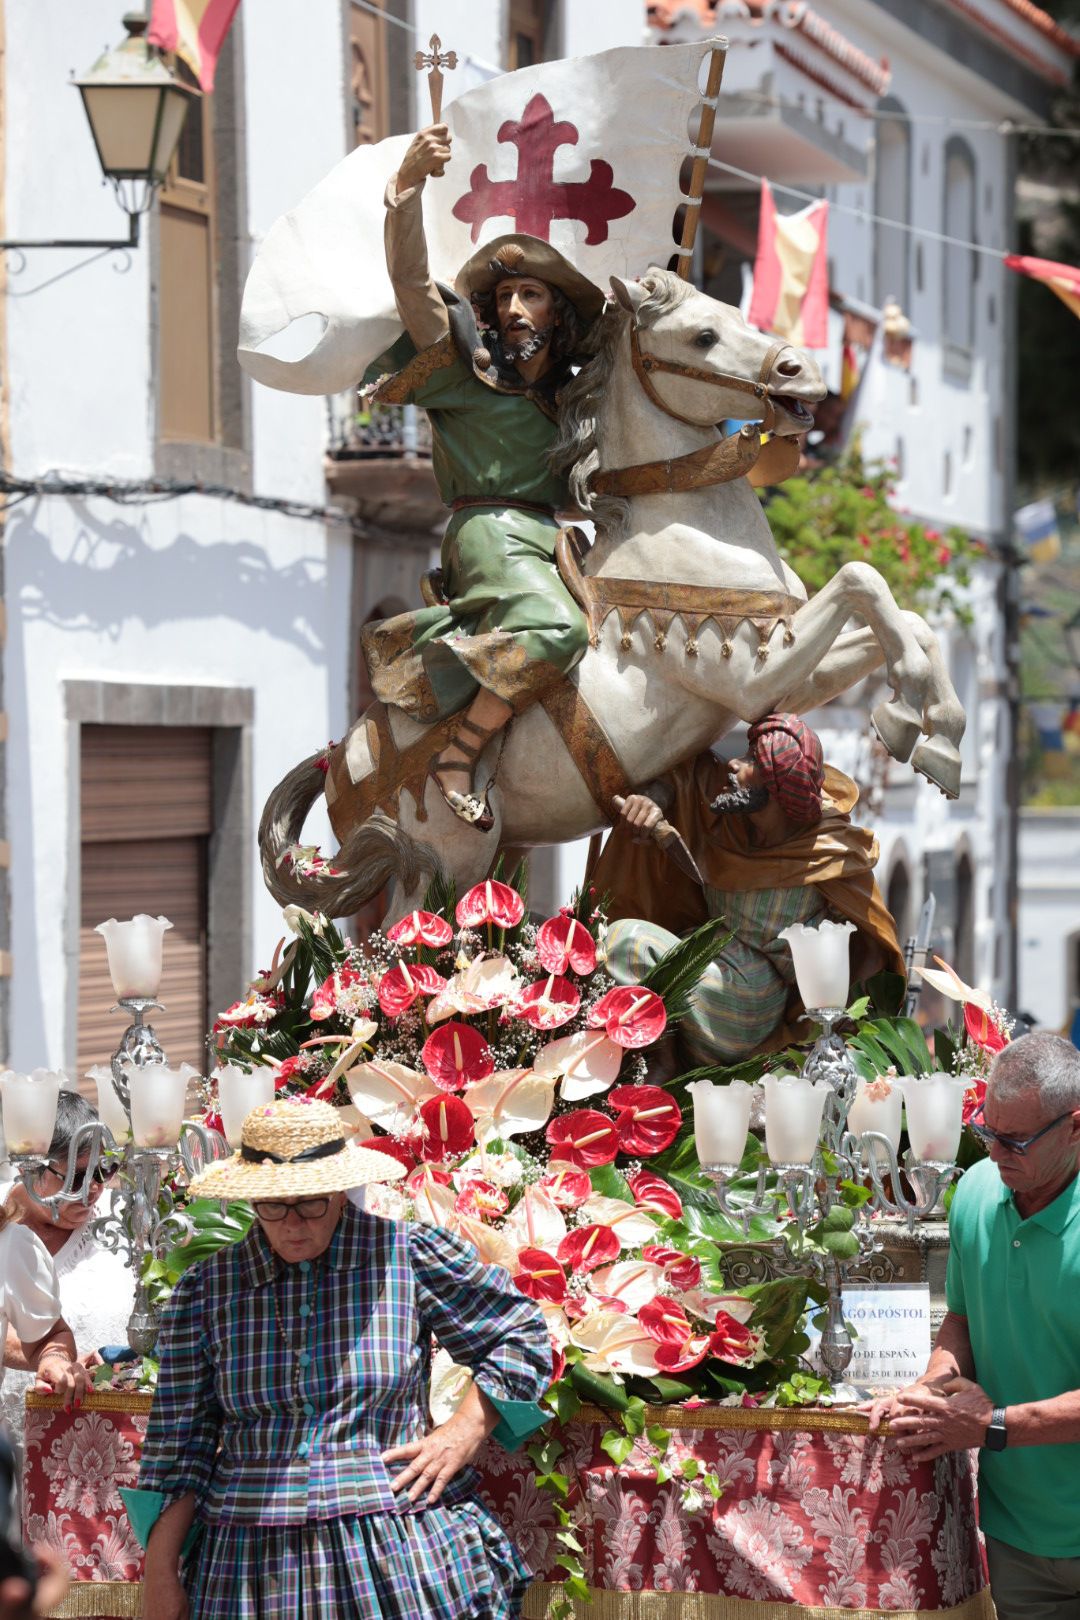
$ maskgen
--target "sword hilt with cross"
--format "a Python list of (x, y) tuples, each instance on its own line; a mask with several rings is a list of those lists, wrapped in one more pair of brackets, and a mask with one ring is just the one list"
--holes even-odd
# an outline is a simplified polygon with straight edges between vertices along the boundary
[[(454, 50), (443, 52), (441, 48), (441, 38), (433, 33), (429, 42), (429, 52), (416, 51), (414, 58), (414, 66), (418, 72), (423, 72), (425, 68), (430, 69), (428, 81), (433, 125), (441, 122), (444, 79), (442, 69), (454, 70), (458, 62), (457, 54)], [(432, 171), (433, 177), (441, 177), (445, 170), (441, 167)]]

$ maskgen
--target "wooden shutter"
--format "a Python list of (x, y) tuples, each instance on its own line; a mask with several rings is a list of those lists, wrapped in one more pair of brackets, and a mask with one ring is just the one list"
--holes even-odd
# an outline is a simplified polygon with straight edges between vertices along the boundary
[(108, 1012), (115, 999), (108, 973), (104, 941), (93, 929), (109, 916), (123, 920), (140, 912), (167, 916), (174, 926), (166, 935), (161, 995), (166, 1008), (151, 1020), (171, 1062), (188, 1061), (204, 1072), (206, 1023), (207, 839), (212, 827), (211, 731), (206, 728), (84, 725), (81, 731), (81, 918), (79, 962), (77, 1075), (81, 1084), (88, 1065), (109, 1059), (125, 1026), (121, 1014)]
[[(159, 220), (160, 243), (158, 296), (160, 436), (165, 441), (213, 443), (217, 435), (216, 383), (217, 355), (214, 320), (215, 245), (214, 241), (215, 185), (212, 131), (212, 99), (204, 95), (190, 106), (161, 196)], [(194, 82), (184, 62), (177, 61), (174, 70), (189, 84)]]

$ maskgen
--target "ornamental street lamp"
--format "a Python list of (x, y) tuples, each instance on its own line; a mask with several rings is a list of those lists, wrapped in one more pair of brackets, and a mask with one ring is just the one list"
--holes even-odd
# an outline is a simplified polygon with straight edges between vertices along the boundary
[(141, 216), (151, 207), (156, 191), (164, 181), (190, 104), (200, 92), (180, 80), (144, 38), (147, 16), (131, 12), (123, 18), (128, 37), (118, 46), (105, 52), (87, 72), (71, 81), (80, 92), (101, 167), (129, 219), (129, 237), (120, 240), (74, 239), (8, 240), (0, 242), (2, 249), (53, 248), (89, 248), (118, 249), (138, 246)]

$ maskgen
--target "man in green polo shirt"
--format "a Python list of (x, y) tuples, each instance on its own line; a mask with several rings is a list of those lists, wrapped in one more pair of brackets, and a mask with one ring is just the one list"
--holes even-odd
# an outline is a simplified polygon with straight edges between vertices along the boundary
[(946, 1284), (947, 1310), (926, 1372), (912, 1387), (872, 1408), (871, 1429), (888, 1416), (890, 1433), (915, 1460), (929, 1460), (947, 1451), (978, 1448), (980, 1521), (986, 1537), (991, 1589), (1000, 1620), (1080, 1620), (1080, 1066), (1080, 1051), (1056, 1035), (1034, 1034), (1017, 1039), (995, 1058), (981, 1118), (974, 1126), (988, 1143), (990, 1157), (965, 1173), (950, 1209), (950, 1252)]

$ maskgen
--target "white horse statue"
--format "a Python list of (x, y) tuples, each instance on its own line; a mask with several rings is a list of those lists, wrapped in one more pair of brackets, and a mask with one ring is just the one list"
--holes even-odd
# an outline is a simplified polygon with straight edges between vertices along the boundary
[[(613, 282), (614, 301), (598, 325), (594, 356), (563, 394), (557, 458), (581, 511), (595, 520), (598, 538), (576, 572), (564, 542), (560, 561), (591, 621), (592, 643), (571, 676), (488, 746), (476, 779), (493, 776), (494, 826), (484, 834), (462, 823), (426, 783), (446, 722), (428, 727), (376, 702), (335, 747), (298, 765), (270, 795), (259, 831), (264, 873), (274, 897), (334, 916), (348, 915), (392, 878), (391, 922), (420, 905), (429, 874), (439, 867), (463, 889), (486, 877), (500, 846), (534, 846), (582, 838), (611, 823), (611, 796), (644, 784), (707, 747), (734, 725), (780, 710), (802, 713), (839, 695), (883, 664), (892, 695), (874, 709), (872, 722), (889, 753), (956, 797), (965, 718), (933, 632), (918, 615), (900, 610), (883, 578), (865, 562), (847, 562), (810, 601), (798, 576), (782, 561), (758, 497), (746, 476), (763, 452), (758, 426), (721, 440), (716, 422), (760, 416), (776, 437), (763, 448), (766, 459), (813, 425), (811, 406), (826, 392), (812, 359), (749, 328), (738, 312), (655, 267), (638, 283)], [(299, 846), (306, 813), (324, 788), (340, 851), (330, 867)]]

